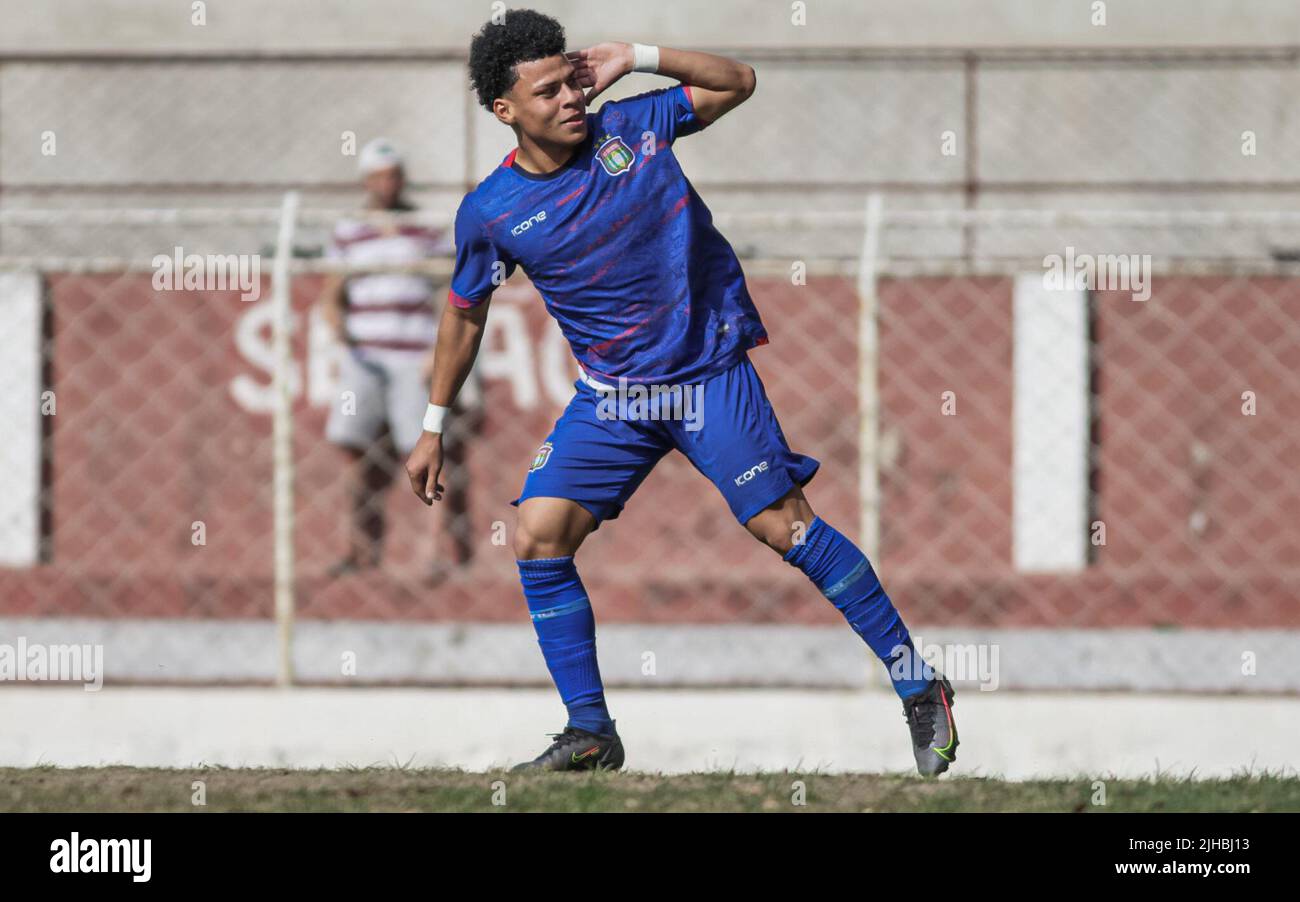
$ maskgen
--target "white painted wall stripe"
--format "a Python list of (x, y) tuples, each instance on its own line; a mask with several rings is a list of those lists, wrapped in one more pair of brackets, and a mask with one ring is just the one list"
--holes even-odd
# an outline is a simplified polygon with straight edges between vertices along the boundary
[(0, 405), (0, 432), (5, 436), (0, 445), (0, 567), (28, 567), (36, 564), (39, 558), (41, 445), (42, 434), (40, 417), (41, 371), (41, 277), (36, 272), (0, 272)]
[(1024, 572), (1073, 572), (1086, 568), (1088, 543), (1089, 347), (1086, 292), (1078, 289), (1055, 290), (1044, 287), (1042, 273), (1026, 273), (1015, 278), (1013, 311), (1013, 559), (1016, 570)]

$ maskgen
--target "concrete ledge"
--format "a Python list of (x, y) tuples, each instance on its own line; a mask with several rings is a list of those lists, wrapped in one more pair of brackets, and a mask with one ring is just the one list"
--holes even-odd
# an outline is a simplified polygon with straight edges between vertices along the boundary
[[(1300, 630), (1037, 630), (921, 629), (912, 630), (924, 653), (933, 645), (955, 655), (957, 665), (944, 668), (957, 684), (1016, 690), (1098, 690), (1212, 692), (1263, 694), (1300, 692)], [(738, 687), (885, 688), (886, 671), (847, 627), (806, 627), (779, 625), (612, 624), (598, 626), (599, 658), (606, 685), (646, 688), (685, 687)], [(451, 685), (551, 685), (530, 625), (417, 623), (362, 621), (302, 621), (295, 628), (294, 662), (298, 680), (305, 683)], [(24, 635), (29, 643), (104, 645), (105, 679), (110, 683), (269, 683), (275, 679), (277, 646), (271, 621), (27, 619), (0, 619), (0, 645)], [(1254, 655), (1255, 674), (1243, 675), (1243, 655)], [(355, 676), (344, 672), (345, 654), (355, 661)]]

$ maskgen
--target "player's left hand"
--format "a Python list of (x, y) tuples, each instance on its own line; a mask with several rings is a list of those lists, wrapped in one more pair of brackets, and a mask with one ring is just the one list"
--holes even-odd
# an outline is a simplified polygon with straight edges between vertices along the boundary
[(438, 482), (443, 465), (444, 458), (441, 433), (432, 433), (425, 431), (421, 435), (408, 458), (405, 467), (412, 489), (422, 502), (430, 506), (436, 500), (442, 501), (444, 486)]
[(582, 50), (566, 52), (566, 57), (574, 66), (579, 85), (589, 89), (585, 98), (588, 105), (600, 94), (634, 68), (634, 57), (632, 44), (620, 42), (604, 42)]

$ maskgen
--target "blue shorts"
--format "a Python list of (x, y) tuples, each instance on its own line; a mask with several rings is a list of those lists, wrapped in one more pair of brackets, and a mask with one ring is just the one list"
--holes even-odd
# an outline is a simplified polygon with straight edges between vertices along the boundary
[(616, 518), (639, 485), (664, 455), (675, 448), (720, 490), (737, 520), (743, 524), (796, 487), (808, 483), (820, 467), (819, 461), (790, 450), (758, 376), (746, 356), (730, 368), (699, 383), (681, 386), (672, 394), (642, 397), (633, 385), (622, 395), (595, 387), (581, 379), (575, 384), (577, 391), (533, 459), (517, 504), (530, 497), (556, 497), (574, 500), (593, 514), (597, 522)]

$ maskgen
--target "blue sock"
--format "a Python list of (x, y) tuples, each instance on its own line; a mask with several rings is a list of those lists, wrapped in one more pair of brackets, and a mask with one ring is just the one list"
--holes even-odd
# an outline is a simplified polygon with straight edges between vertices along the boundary
[(851, 542), (818, 517), (807, 528), (803, 544), (796, 545), (784, 555), (784, 560), (804, 572), (840, 612), (888, 669), (894, 687), (900, 698), (907, 698), (923, 690), (929, 681), (914, 672), (912, 662), (920, 663), (905, 625), (883, 588), (865, 555)]
[(614, 726), (607, 709), (596, 657), (594, 616), (572, 556), (559, 558), (517, 561), (525, 596), (545, 661), (569, 715), (568, 726), (599, 734), (610, 734)]

